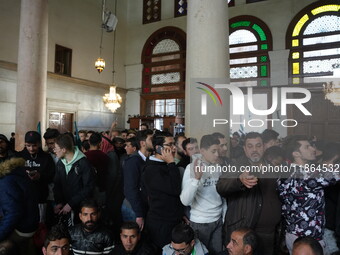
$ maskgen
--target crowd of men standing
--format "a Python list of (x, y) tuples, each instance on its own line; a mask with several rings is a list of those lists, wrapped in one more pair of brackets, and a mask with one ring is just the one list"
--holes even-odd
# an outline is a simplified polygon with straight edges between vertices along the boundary
[[(340, 147), (338, 143), (323, 143), (312, 141), (304, 136), (297, 135), (285, 138), (282, 143), (278, 139), (279, 134), (272, 130), (266, 130), (262, 133), (251, 132), (241, 137), (235, 132), (230, 139), (230, 150), (228, 154), (229, 139), (220, 133), (206, 134), (200, 140), (188, 138), (181, 134), (174, 136), (170, 133), (150, 130), (146, 127), (137, 132), (121, 132), (112, 129), (107, 133), (80, 131), (77, 137), (70, 133), (61, 134), (55, 129), (47, 129), (43, 136), (48, 152), (43, 151), (41, 135), (35, 131), (28, 131), (25, 136), (25, 146), (22, 151), (14, 152), (6, 136), (0, 135), (0, 254), (39, 254), (40, 249), (44, 254), (100, 254), (178, 254), (184, 255), (217, 254), (241, 255), (246, 254), (288, 254), (301, 255), (309, 249), (315, 254), (337, 254), (340, 237), (340, 195), (339, 191)], [(270, 168), (278, 171), (268, 172)]]

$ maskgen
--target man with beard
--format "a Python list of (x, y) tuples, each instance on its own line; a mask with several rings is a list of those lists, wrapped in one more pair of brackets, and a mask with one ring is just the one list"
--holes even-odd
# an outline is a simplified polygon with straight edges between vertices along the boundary
[[(226, 237), (230, 237), (232, 232), (238, 228), (243, 227), (251, 228), (258, 234), (260, 247), (263, 255), (269, 254), (273, 254), (274, 245), (275, 227), (279, 224), (281, 216), (281, 205), (276, 187), (276, 179), (269, 178), (265, 175), (260, 176), (261, 167), (269, 165), (263, 159), (264, 147), (262, 139), (260, 134), (255, 132), (250, 132), (245, 136), (244, 148), (245, 156), (240, 158), (236, 163), (237, 172), (233, 174), (225, 171), (220, 178), (216, 187), (219, 194), (227, 199), (228, 203), (228, 208), (225, 219), (225, 225)], [(226, 242), (228, 244), (229, 238)]]
[(121, 227), (121, 231), (120, 236), (121, 244), (118, 244), (113, 250), (110, 254), (111, 255), (150, 255), (155, 254), (154, 250), (145, 242), (141, 239), (141, 235), (139, 225), (135, 222), (124, 222)]
[(81, 203), (81, 207), (80, 211), (79, 216), (81, 223), (77, 225), (70, 228), (69, 231), (71, 238), (71, 244), (72, 250), (74, 255), (81, 254), (108, 254), (114, 248), (112, 234), (103, 226), (99, 222), (100, 214), (97, 203), (93, 200), (86, 200)]

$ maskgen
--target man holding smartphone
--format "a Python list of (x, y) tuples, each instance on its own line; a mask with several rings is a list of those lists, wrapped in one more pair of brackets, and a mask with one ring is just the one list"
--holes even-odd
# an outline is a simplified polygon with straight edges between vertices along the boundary
[(52, 183), (55, 173), (55, 164), (51, 156), (47, 153), (42, 150), (41, 145), (41, 136), (38, 132), (34, 131), (28, 131), (25, 136), (25, 148), (21, 151), (17, 153), (16, 157), (20, 157), (25, 159), (25, 165), (24, 169), (29, 177), (32, 181), (36, 191), (38, 198), (40, 214), (40, 222), (45, 222), (47, 198), (49, 194), (48, 184)]
[(170, 134), (162, 132), (154, 135), (152, 141), (155, 152), (146, 162), (146, 164), (142, 178), (143, 185), (145, 186), (149, 204), (149, 210), (147, 214), (146, 228), (150, 239), (159, 250), (165, 245), (171, 242), (171, 233), (173, 228), (180, 223), (183, 216), (183, 206), (180, 200), (181, 186), (181, 178), (179, 169), (175, 164), (174, 155), (175, 157), (176, 149), (174, 138)]

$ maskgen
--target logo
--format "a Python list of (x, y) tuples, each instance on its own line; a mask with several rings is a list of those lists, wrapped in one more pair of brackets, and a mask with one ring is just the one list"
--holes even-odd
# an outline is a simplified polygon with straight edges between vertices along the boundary
[[(311, 95), (310, 91), (304, 88), (296, 87), (272, 87), (272, 103), (269, 109), (263, 110), (256, 109), (254, 106), (253, 95), (253, 87), (247, 87), (247, 106), (250, 113), (259, 116), (265, 116), (273, 114), (276, 111), (280, 111), (282, 116), (287, 116), (287, 105), (294, 105), (306, 116), (311, 116), (312, 114), (307, 110), (303, 104), (307, 103), (311, 99)], [(216, 84), (212, 86), (202, 82), (196, 82), (198, 83), (208, 88), (196, 87), (206, 93), (201, 95), (201, 115), (207, 115), (207, 93), (211, 98), (216, 106), (217, 102), (213, 94), (214, 93), (218, 99), (221, 106), (223, 106), (222, 99), (215, 89), (227, 89), (232, 97), (232, 115), (245, 115), (245, 96), (240, 88), (230, 84)], [(285, 127), (293, 127), (297, 125), (297, 121), (293, 119), (279, 120), (281, 119), (266, 119), (265, 121), (258, 119), (251, 119), (249, 126), (252, 127), (260, 127), (265, 125), (265, 122), (270, 122), (273, 128), (274, 122), (281, 122), (281, 125)], [(220, 125), (228, 124), (232, 125), (233, 120), (221, 119), (214, 119), (213, 126)], [(291, 98), (295, 94), (299, 94), (299, 98)], [(287, 122), (294, 123), (293, 125), (288, 125)], [(237, 123), (239, 124), (246, 125), (246, 123)]]
[[(215, 94), (221, 106), (223, 106), (223, 103), (220, 96), (216, 90), (215, 89), (215, 88), (210, 85), (207, 84), (202, 82), (197, 82), (197, 83), (202, 85), (208, 88), (209, 89), (199, 87), (195, 87), (205, 92), (207, 94), (202, 94), (201, 97), (202, 103), (202, 107), (201, 109), (202, 115), (206, 115), (207, 113), (207, 96), (208, 94), (213, 101), (216, 106), (217, 104), (217, 103), (216, 99), (212, 93), (211, 92), (211, 91)], [(212, 90), (210, 91), (208, 89)]]

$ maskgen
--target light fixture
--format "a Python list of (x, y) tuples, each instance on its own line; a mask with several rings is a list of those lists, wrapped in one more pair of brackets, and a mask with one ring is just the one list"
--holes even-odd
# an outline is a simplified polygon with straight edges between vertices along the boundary
[[(121, 105), (122, 101), (122, 97), (118, 94), (116, 92), (115, 75), (114, 77), (115, 71), (115, 56), (116, 36), (116, 30), (114, 29), (113, 28), (114, 32), (113, 53), (113, 58), (112, 62), (113, 68), (112, 74), (113, 84), (114, 85), (110, 86), (110, 91), (109, 93), (104, 95), (103, 97), (103, 101), (106, 107), (114, 113)], [(115, 13), (117, 9), (117, 0), (115, 2)], [(105, 0), (103, 0), (103, 11), (105, 7)]]
[(327, 82), (324, 84), (323, 85), (323, 91), (325, 95), (325, 98), (329, 100), (336, 106), (340, 106), (340, 64), (334, 64), (332, 65), (333, 69), (333, 78), (335, 78), (334, 81)]
[[(101, 28), (101, 35), (100, 44), (99, 53), (99, 57), (95, 62), (95, 67), (97, 70), (99, 74), (104, 70), (105, 66), (105, 60), (101, 57), (102, 49), (103, 32), (104, 29), (102, 25)], [(103, 1), (102, 13), (104, 12), (105, 2), (104, 0)]]
[(103, 100), (105, 104), (105, 106), (109, 109), (114, 113), (121, 105), (122, 101), (122, 99), (120, 95), (116, 93), (116, 86), (114, 85), (112, 86), (110, 86), (110, 92), (109, 94), (105, 94), (105, 96), (103, 96)]

